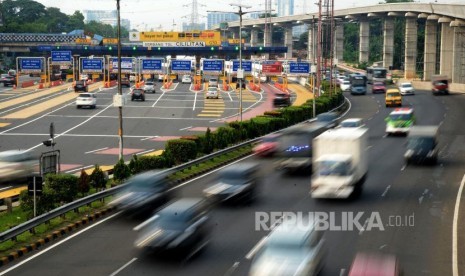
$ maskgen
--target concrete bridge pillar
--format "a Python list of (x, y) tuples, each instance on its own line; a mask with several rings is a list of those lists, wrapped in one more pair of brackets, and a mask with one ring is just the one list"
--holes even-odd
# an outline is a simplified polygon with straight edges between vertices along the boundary
[(264, 47), (268, 47), (272, 46), (272, 33), (271, 24), (268, 28), (264, 28), (264, 38), (263, 45)]
[(433, 20), (427, 20), (425, 27), (425, 35), (424, 58), (424, 72), (423, 81), (430, 81), (432, 75), (436, 74), (436, 56), (437, 50), (436, 52), (437, 42), (437, 22)]
[(315, 64), (316, 62), (316, 55), (317, 39), (316, 32), (317, 34), (316, 28), (316, 24), (311, 24), (311, 25), (308, 31), (308, 45), (307, 43), (308, 49), (308, 59), (311, 63)]
[(257, 46), (258, 42), (258, 30), (256, 29), (251, 29), (250, 34), (250, 43), (251, 47), (253, 47)]
[(344, 25), (340, 24), (342, 25), (336, 25), (335, 36), (335, 58), (339, 61), (337, 62), (341, 62), (343, 61), (344, 43)]
[(454, 28), (453, 52), (452, 75), (452, 83), (465, 83), (465, 24), (461, 25)]
[(449, 26), (451, 20), (441, 18), (439, 22), (441, 22), (441, 39), (440, 62), (440, 75), (446, 75), (452, 78), (452, 73), (453, 51), (453, 46), (454, 32), (453, 28)]
[(239, 39), (239, 28), (235, 28), (231, 30), (233, 38), (234, 39)]
[(406, 17), (405, 34), (405, 50), (404, 73), (404, 78), (411, 79), (416, 77), (416, 69), (417, 47), (417, 43), (418, 39), (417, 32), (417, 17)]
[(292, 35), (292, 27), (291, 25), (283, 27), (285, 31), (284, 38), (284, 46), (287, 47), (287, 52), (285, 56), (285, 58), (289, 59), (292, 58), (292, 53), (293, 47), (292, 42), (293, 44)]
[(370, 25), (368, 20), (361, 20), (360, 22), (359, 37), (359, 61), (360, 63), (369, 61), (369, 29)]
[(394, 20), (392, 17), (388, 17), (384, 19), (384, 25), (383, 29), (384, 33), (383, 50), (383, 66), (384, 68), (388, 68), (393, 65), (393, 61), (394, 41)]

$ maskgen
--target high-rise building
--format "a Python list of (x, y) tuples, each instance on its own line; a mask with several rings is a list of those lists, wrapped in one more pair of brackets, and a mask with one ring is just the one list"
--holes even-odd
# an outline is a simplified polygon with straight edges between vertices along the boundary
[(213, 26), (218, 25), (223, 22), (239, 21), (239, 15), (232, 13), (208, 13), (207, 18), (207, 26), (208, 30), (214, 29), (213, 28)]
[(205, 30), (205, 23), (199, 23), (195, 24), (187, 23), (183, 23), (182, 26), (182, 31), (196, 31)]
[(277, 0), (277, 15), (279, 16), (283, 16), (294, 15), (294, 0)]
[[(117, 24), (117, 11), (115, 10), (83, 10), (83, 14), (85, 19), (85, 23), (90, 23), (88, 22), (94, 21), (99, 22), (104, 24), (108, 24), (112, 26), (116, 26)], [(127, 19), (121, 19), (121, 26), (128, 30), (130, 30), (130, 21)]]

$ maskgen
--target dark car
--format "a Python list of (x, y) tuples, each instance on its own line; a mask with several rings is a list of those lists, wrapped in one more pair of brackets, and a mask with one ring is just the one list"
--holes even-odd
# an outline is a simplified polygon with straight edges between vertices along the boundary
[(0, 83), (1, 81), (5, 87), (11, 85), (15, 85), (16, 83), (16, 77), (13, 75), (6, 74), (2, 74), (0, 79)]
[(121, 86), (131, 87), (129, 86), (131, 86), (130, 82), (128, 78), (121, 78)]
[(255, 163), (238, 163), (229, 166), (219, 171), (217, 182), (204, 190), (203, 192), (206, 197), (214, 202), (219, 201), (239, 200), (242, 199), (253, 200), (256, 195), (256, 191), (259, 184), (259, 176), (258, 178), (259, 166)]
[(140, 232), (135, 242), (135, 247), (144, 250), (148, 253), (163, 253), (164, 257), (173, 252), (178, 257), (184, 253), (188, 253), (192, 256), (201, 249), (208, 243), (209, 232), (211, 231), (211, 226), (208, 215), (209, 209), (209, 204), (205, 199), (199, 198), (185, 198), (176, 201), (170, 204), (161, 210), (154, 216), (134, 228), (134, 230)]
[(133, 89), (131, 93), (131, 101), (133, 101), (137, 99), (140, 100), (145, 101), (145, 93), (143, 89)]
[(80, 91), (84, 92), (88, 92), (88, 86), (85, 80), (79, 80), (75, 82), (74, 87), (74, 91), (76, 92), (80, 92)]
[(146, 212), (152, 212), (173, 198), (174, 192), (170, 190), (172, 187), (172, 182), (168, 179), (168, 174), (155, 171), (151, 171), (139, 174), (138, 174), (129, 179), (126, 183), (123, 189), (110, 204), (128, 213), (140, 214)]
[(406, 164), (421, 164), (428, 163), (433, 165), (437, 163), (438, 155), (437, 144), (437, 138), (438, 126), (412, 126), (409, 131), (407, 141), (407, 150), (404, 156)]
[(274, 107), (287, 107), (291, 105), (291, 98), (289, 93), (276, 93), (275, 96), (274, 100), (273, 98), (273, 103)]
[(337, 123), (338, 114), (334, 112), (325, 112), (327, 113), (322, 113), (318, 115), (317, 116), (317, 121), (326, 124), (327, 129), (328, 128), (332, 128), (336, 127)]

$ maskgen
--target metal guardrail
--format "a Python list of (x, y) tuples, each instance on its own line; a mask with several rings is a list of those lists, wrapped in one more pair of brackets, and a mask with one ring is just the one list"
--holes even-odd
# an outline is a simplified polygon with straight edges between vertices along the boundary
[[(127, 186), (127, 184), (123, 184), (118, 186), (93, 194), (62, 206), (49, 212), (36, 217), (10, 229), (4, 232), (0, 233), (0, 243), (13, 239), (17, 236), (46, 222), (52, 219), (60, 216), (68, 212), (93, 202), (115, 194), (119, 191)], [(222, 150), (216, 152), (191, 161), (163, 171), (165, 173), (175, 173), (218, 156), (228, 153), (242, 147), (259, 141), (262, 137), (258, 137)], [(347, 99), (345, 99), (343, 103), (330, 111), (334, 111), (343, 107), (346, 103)], [(316, 121), (316, 117), (311, 119), (301, 123)], [(281, 130), (274, 132), (277, 133), (283, 130)]]

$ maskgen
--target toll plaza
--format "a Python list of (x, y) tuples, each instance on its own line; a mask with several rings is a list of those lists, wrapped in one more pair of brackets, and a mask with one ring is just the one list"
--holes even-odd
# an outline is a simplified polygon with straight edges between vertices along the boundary
[(282, 74), (283, 72), (283, 63), (282, 61), (270, 60), (260, 61), (258, 68), (261, 75), (265, 76), (270, 79), (274, 83), (275, 87), (276, 87), (284, 92), (288, 92), (287, 89), (287, 76)]
[[(220, 76), (223, 74), (224, 70), (224, 60), (220, 59), (201, 59), (200, 62), (200, 71), (205, 81), (208, 81), (207, 77), (214, 77), (220, 80)], [(228, 89), (226, 78), (223, 75), (222, 80), (223, 80), (222, 87), (223, 90), (227, 91)]]
[[(249, 81), (253, 79), (252, 76), (252, 61), (243, 59), (241, 64), (238, 60), (234, 60), (226, 61), (226, 69), (225, 71), (227, 75), (228, 81), (234, 89), (238, 89), (238, 80), (237, 76), (239, 68), (242, 68), (244, 75), (245, 79)], [(244, 87), (245, 85), (245, 81), (243, 85)]]

